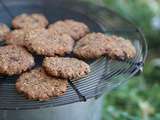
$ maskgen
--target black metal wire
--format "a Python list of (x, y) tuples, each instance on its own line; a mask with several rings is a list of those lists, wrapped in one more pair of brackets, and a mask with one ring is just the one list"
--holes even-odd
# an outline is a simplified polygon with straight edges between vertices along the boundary
[[(47, 106), (47, 104), (54, 104), (52, 102), (50, 103), (47, 102), (47, 103), (36, 102), (35, 104), (34, 102), (32, 103), (33, 102), (29, 103), (26, 107), (26, 105), (22, 106), (25, 108), (30, 108), (31, 104), (33, 108), (34, 107), (35, 107), (39, 105), (42, 106)], [(86, 83), (91, 89), (89, 89), (85, 90), (81, 89), (80, 90), (83, 94), (84, 92), (87, 98), (92, 95), (90, 93), (94, 94), (93, 93), (93, 90), (95, 90), (95, 87), (91, 87), (90, 85)], [(73, 93), (71, 95), (70, 93), (68, 97), (66, 96), (63, 97), (68, 99), (66, 100), (69, 102), (71, 102), (71, 100), (75, 99), (75, 97)], [(24, 103), (28, 101), (23, 101), (25, 100), (21, 98), (19, 102), (19, 100), (16, 100), (16, 102), (24, 104), (25, 104), (27, 103)], [(55, 105), (59, 105), (60, 103), (59, 102), (63, 102), (64, 104), (63, 100), (60, 101), (60, 100), (57, 102), (54, 100)], [(95, 81), (97, 81), (97, 78), (95, 74)], [(14, 102), (12, 100), (10, 101), (7, 99), (9, 103), (10, 102)], [(103, 84), (105, 88), (106, 85), (107, 84)], [(86, 87), (82, 85), (82, 88), (84, 88)], [(124, 73), (128, 70), (122, 72), (124, 72)], [(101, 60), (100, 64), (102, 62)], [(15, 88), (11, 89), (14, 90), (14, 89)], [(98, 63), (97, 65), (99, 66)], [(97, 70), (99, 69), (94, 69)], [(94, 65), (96, 65), (95, 63)], [(110, 78), (112, 78), (111, 76)], [(109, 83), (109, 80), (108, 81)], [(86, 92), (87, 91), (87, 94)]]
[(86, 100), (85, 96), (82, 95), (77, 88), (72, 82), (71, 80), (68, 80), (68, 82), (71, 86), (76, 92), (78, 96), (80, 101), (86, 101)]
[[(1, 80), (0, 89), (0, 110), (9, 110), (14, 109), (12, 110), (29, 109), (35, 109), (40, 108), (51, 107), (68, 104), (81, 101), (86, 101), (86, 99), (92, 98), (100, 95), (107, 91), (108, 92), (119, 85), (126, 81), (138, 71), (143, 64), (145, 56), (146, 56), (146, 42), (144, 42), (144, 37), (141, 32), (138, 31), (137, 28), (132, 25), (122, 18), (117, 17), (117, 15), (110, 11), (105, 9), (106, 10), (102, 9), (97, 10), (93, 15), (92, 12), (94, 12), (89, 10), (92, 8), (86, 8), (83, 13), (83, 7), (85, 6), (81, 6), (81, 4), (76, 5), (78, 6), (74, 5), (67, 8), (71, 11), (76, 11), (77, 9), (77, 13), (73, 15), (75, 16), (76, 15), (83, 16), (83, 20), (87, 18), (89, 24), (93, 22), (89, 21), (91, 20), (97, 23), (101, 27), (103, 32), (109, 34), (114, 34), (127, 37), (127, 38), (132, 39), (138, 42), (139, 45), (135, 45), (137, 52), (136, 56), (135, 58), (131, 60), (119, 61), (114, 60), (110, 61), (108, 58), (104, 57), (94, 61), (94, 62), (90, 64), (91, 69), (91, 73), (87, 76), (77, 81), (73, 80), (68, 80), (68, 81), (70, 85), (68, 89), (66, 94), (63, 96), (57, 97), (45, 102), (39, 101), (32, 101), (28, 100), (22, 95), (17, 93), (15, 87), (15, 83), (16, 79), (0, 76), (0, 82)], [(115, 27), (113, 23), (106, 19), (107, 16), (110, 18), (114, 17), (118, 19), (121, 19), (125, 24), (120, 27)], [(6, 5), (2, 3), (4, 5), (2, 5), (5, 11), (9, 10)], [(51, 13), (54, 11), (48, 12), (50, 11), (47, 11), (50, 16), (55, 16)], [(6, 13), (13, 15), (12, 14), (10, 11)], [(4, 82), (2, 81), (6, 81), (7, 78), (9, 82)], [(104, 12), (100, 16), (101, 11)], [(91, 16), (88, 20), (87, 16)], [(79, 9), (75, 8), (77, 7), (81, 9)], [(130, 27), (125, 27), (128, 25)], [(57, 15), (60, 16), (64, 16), (62, 15)], [(97, 18), (97, 15), (94, 14), (98, 14)], [(35, 7), (34, 10), (36, 9)]]
[[(35, 107), (39, 105), (42, 106), (47, 106), (47, 104), (54, 104), (52, 102), (50, 103), (47, 102), (47, 103), (36, 102), (35, 104), (34, 102), (32, 103), (33, 102), (29, 103), (26, 107), (26, 105), (22, 106), (25, 108), (31, 108), (29, 106), (33, 105), (31, 106), (34, 107)], [(84, 90), (80, 89), (80, 90), (82, 93), (86, 93), (85, 96), (86, 94), (87, 98), (92, 95), (90, 93), (94, 94), (93, 93), (93, 90), (95, 90), (95, 88), (90, 86), (90, 85), (86, 83), (91, 89)], [(70, 94), (67, 98), (67, 96), (63, 96), (68, 99), (66, 100), (69, 102), (71, 102), (71, 100), (75, 99), (75, 98), (74, 94)], [(23, 101), (25, 100), (21, 98), (20, 101), (18, 100), (15, 101), (23, 104), (27, 104), (25, 102), (27, 101)], [(57, 105), (61, 104), (59, 102), (62, 102), (64, 103), (62, 99), (61, 101), (60, 100), (57, 102), (55, 101), (53, 102)], [(95, 81), (97, 81), (96, 77), (97, 78), (96, 76), (95, 76)], [(106, 85), (107, 84), (103, 84), (105, 88)], [(82, 85), (82, 88), (84, 88), (86, 87)], [(11, 102), (9, 100), (8, 100), (7, 98), (8, 102)], [(128, 70), (122, 72), (124, 72), (124, 73)], [(14, 101), (11, 100), (12, 103)], [(99, 66), (98, 63), (97, 65)], [(94, 65), (96, 65), (95, 63)], [(133, 65), (135, 65), (134, 63)], [(95, 70), (97, 70), (96, 68)], [(111, 76), (110, 78), (112, 78)], [(87, 90), (87, 94), (86, 92)], [(108, 81), (109, 83), (109, 80)], [(13, 89), (14, 91), (14, 88)]]
[(13, 20), (14, 16), (5, 3), (5, 2), (2, 1), (4, 0), (0, 0), (0, 4), (2, 5), (4, 9)]

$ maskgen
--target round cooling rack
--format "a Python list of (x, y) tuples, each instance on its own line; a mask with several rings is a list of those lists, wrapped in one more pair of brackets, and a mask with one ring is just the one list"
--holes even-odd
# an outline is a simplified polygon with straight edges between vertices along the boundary
[[(41, 108), (58, 106), (72, 103), (81, 101), (85, 101), (90, 98), (97, 97), (104, 93), (109, 91), (125, 82), (131, 77), (137, 73), (143, 66), (147, 53), (147, 46), (142, 32), (135, 26), (130, 22), (109, 9), (104, 7), (89, 3), (85, 2), (68, 0), (61, 0), (54, 5), (54, 0), (37, 1), (35, 0), (31, 1), (11, 0), (2, 1), (1, 0), (0, 9), (0, 22), (7, 23), (5, 24), (11, 25), (11, 21), (13, 17), (22, 13), (33, 13), (37, 12), (42, 13), (48, 18), (50, 23), (62, 19), (73, 19), (84, 22), (88, 25), (92, 32), (102, 32), (106, 34), (113, 34), (121, 36), (128, 38), (132, 42), (136, 49), (136, 56), (134, 59), (128, 60), (123, 61), (111, 60), (105, 57), (102, 57), (96, 60), (92, 61), (86, 61), (90, 64), (91, 70), (88, 76), (77, 81), (69, 81), (69, 86), (67, 92), (64, 96), (56, 97), (48, 101), (34, 101), (28, 100), (22, 95), (17, 93), (15, 87), (15, 82), (18, 76), (0, 76), (0, 110), (11, 110), (32, 109), (36, 109)], [(35, 59), (39, 66), (41, 64), (43, 57), (35, 56)], [(4, 45), (3, 41), (0, 46)]]

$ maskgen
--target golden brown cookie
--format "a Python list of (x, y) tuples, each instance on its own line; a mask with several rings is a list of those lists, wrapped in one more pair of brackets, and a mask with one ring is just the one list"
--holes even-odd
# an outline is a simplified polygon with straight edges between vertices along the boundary
[(0, 47), (0, 73), (6, 75), (12, 75), (19, 74), (29, 69), (33, 66), (35, 65), (33, 56), (29, 53), (22, 47), (14, 45), (9, 45), (7, 46)]
[(67, 90), (67, 84), (68, 86), (67, 80), (63, 79), (56, 78), (48, 76), (43, 69), (44, 68), (37, 68), (29, 72), (22, 74), (19, 78), (16, 83), (16, 87), (17, 91), (24, 94), (27, 98), (35, 100), (40, 100), (42, 101), (50, 99), (52, 97), (64, 95)]
[(77, 42), (77, 43), (73, 51), (76, 56), (82, 59), (94, 59), (102, 56), (105, 55), (110, 58), (113, 59), (121, 59), (121, 60), (134, 58), (135, 54), (136, 56), (136, 52), (135, 48), (130, 41), (125, 39), (121, 37), (113, 36), (108, 36), (101, 33), (90, 33)]
[(50, 25), (49, 26), (49, 31), (56, 31), (61, 33), (65, 33), (71, 36), (74, 40), (78, 40), (84, 36), (89, 32), (89, 30), (88, 26), (81, 22), (80, 22), (73, 20), (66, 20), (62, 21), (58, 21)]
[(18, 30), (14, 30), (5, 35), (4, 39), (7, 45), (8, 44), (19, 45), (24, 46), (24, 42), (26, 33), (26, 30), (20, 29), (16, 29)]
[(10, 29), (9, 28), (6, 24), (0, 23), (0, 41), (4, 40), (4, 36), (8, 33), (9, 33)]
[(44, 59), (43, 66), (49, 75), (50, 74), (52, 76), (63, 78), (70, 79), (77, 79), (81, 78), (85, 76), (90, 72), (90, 68), (88, 64), (81, 60), (79, 60), (75, 58), (71, 58), (55, 57), (47, 57)]
[(44, 15), (36, 13), (30, 14), (22, 13), (24, 14), (19, 15), (14, 18), (12, 22), (13, 28), (21, 28), (25, 29), (28, 28), (26, 29), (30, 28), (32, 29), (33, 28), (44, 28), (48, 25), (48, 21)]
[(88, 34), (77, 42), (73, 51), (75, 55), (79, 58), (84, 59), (94, 59), (106, 54), (107, 36), (103, 35), (105, 34), (99, 33), (90, 33)]
[(37, 30), (33, 30), (27, 33), (25, 39), (25, 45), (30, 51), (35, 52), (40, 55), (50, 56), (54, 56), (58, 55), (63, 56), (67, 53), (70, 53), (72, 51), (74, 43), (74, 41), (69, 35), (65, 34), (61, 34), (56, 31), (51, 33), (47, 31), (49, 30), (43, 29), (35, 29)]
[(107, 49), (108, 49), (107, 53), (106, 54), (107, 56), (113, 59), (120, 59), (122, 60), (127, 59), (131, 59), (135, 57), (136, 55), (136, 50), (132, 43), (131, 42), (131, 41), (126, 39), (122, 37), (115, 36), (111, 36), (108, 41)]

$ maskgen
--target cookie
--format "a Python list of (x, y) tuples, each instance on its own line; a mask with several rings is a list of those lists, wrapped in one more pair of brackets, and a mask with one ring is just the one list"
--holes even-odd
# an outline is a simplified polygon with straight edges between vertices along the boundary
[(74, 40), (78, 40), (84, 36), (88, 33), (89, 33), (89, 29), (88, 26), (81, 22), (80, 22), (73, 20), (66, 20), (62, 21), (58, 21), (53, 24), (49, 25), (49, 30), (52, 31), (56, 31), (61, 33), (65, 33), (71, 36)]
[(81, 78), (85, 76), (90, 72), (90, 68), (88, 64), (81, 60), (79, 60), (75, 58), (71, 58), (55, 57), (47, 57), (44, 59), (43, 66), (45, 68), (46, 72), (52, 76), (63, 78), (70, 79), (77, 79)]
[(25, 45), (29, 50), (38, 54), (39, 55), (50, 56), (54, 56), (58, 55), (63, 56), (67, 53), (70, 53), (72, 51), (74, 43), (74, 41), (69, 35), (65, 34), (61, 34), (55, 31), (51, 33), (47, 31), (49, 30), (43, 29), (35, 29), (37, 30), (33, 30), (27, 33), (25, 39)]
[(34, 64), (34, 59), (30, 53), (29, 53), (22, 47), (14, 45), (10, 45), (6, 46), (0, 47), (0, 73), (6, 75), (12, 75), (19, 74), (29, 69), (33, 66), (34, 66), (35, 62)]
[(112, 36), (108, 36), (101, 33), (91, 33), (85, 36), (85, 37), (78, 41), (73, 51), (74, 54), (78, 57), (82, 59), (94, 59), (100, 57), (104, 55), (112, 59), (116, 59), (121, 60), (134, 58), (135, 54), (136, 56), (136, 52), (135, 48), (129, 40), (125, 40), (124, 38), (120, 37)]
[(8, 26), (6, 24), (0, 23), (0, 40), (1, 42), (4, 38), (4, 37), (10, 30)]
[(73, 52), (78, 58), (85, 59), (94, 59), (106, 54), (106, 49), (107, 41), (106, 43), (107, 36), (103, 35), (105, 34), (99, 33), (90, 33), (88, 34), (77, 42), (73, 51)]
[(12, 22), (12, 24), (13, 28), (20, 29), (18, 28), (24, 29), (28, 28), (32, 29), (33, 28), (44, 28), (48, 25), (48, 21), (44, 15), (36, 13), (32, 14), (29, 15), (29, 14), (24, 13), (20, 15), (15, 17)]
[(132, 43), (131, 42), (131, 41), (126, 39), (122, 37), (115, 36), (111, 36), (108, 41), (108, 45), (107, 48), (108, 50), (106, 54), (107, 56), (113, 59), (118, 59), (122, 60), (127, 59), (131, 59), (135, 57), (136, 55), (136, 50)]
[(19, 45), (24, 46), (24, 43), (26, 31), (22, 29), (16, 29), (18, 30), (14, 30), (5, 35), (4, 39), (7, 45), (8, 44)]
[(22, 74), (19, 78), (16, 83), (16, 88), (19, 93), (23, 93), (27, 98), (34, 100), (40, 100), (42, 101), (50, 99), (52, 97), (64, 95), (67, 90), (67, 86), (68, 86), (67, 80), (63, 79), (56, 78), (48, 76), (43, 69), (44, 68), (37, 68), (29, 72)]

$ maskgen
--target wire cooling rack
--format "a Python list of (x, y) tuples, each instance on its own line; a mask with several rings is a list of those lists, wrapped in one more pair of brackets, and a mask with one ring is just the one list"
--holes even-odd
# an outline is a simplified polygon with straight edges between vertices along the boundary
[[(142, 32), (137, 27), (127, 20), (108, 8), (85, 2), (68, 0), (60, 1), (56, 1), (56, 4), (54, 4), (55, 0), (51, 1), (47, 0), (43, 1), (37, 1), (31, 0), (27, 1), (15, 0), (8, 0), (4, 1), (0, 0), (1, 4), (0, 5), (0, 22), (7, 23), (5, 24), (11, 25), (11, 21), (13, 17), (22, 13), (30, 13), (39, 12), (45, 14), (49, 21), (53, 22), (60, 19), (73, 19), (81, 21), (87, 24), (92, 31), (97, 32), (102, 32), (106, 34), (113, 34), (122, 36), (131, 40), (136, 49), (137, 53), (135, 58), (131, 60), (121, 61), (111, 60), (105, 57), (102, 57), (96, 60), (92, 61), (86, 61), (90, 64), (91, 70), (90, 74), (88, 76), (77, 81), (69, 81), (69, 87), (66, 94), (62, 96), (54, 98), (48, 101), (33, 101), (25, 99), (25, 97), (17, 93), (15, 89), (15, 82), (18, 76), (10, 76), (12, 77), (4, 76), (0, 76), (0, 110), (12, 110), (31, 109), (35, 109), (49, 107), (53, 107), (72, 103), (81, 101), (85, 101), (90, 98), (97, 97), (101, 95), (106, 92), (110, 92), (113, 88), (117, 87), (128, 80), (131, 77), (137, 73), (143, 66), (147, 53), (147, 45)], [(43, 57), (39, 56), (35, 56), (35, 59), (38, 64), (41, 64)], [(1, 46), (5, 45), (2, 41)]]

